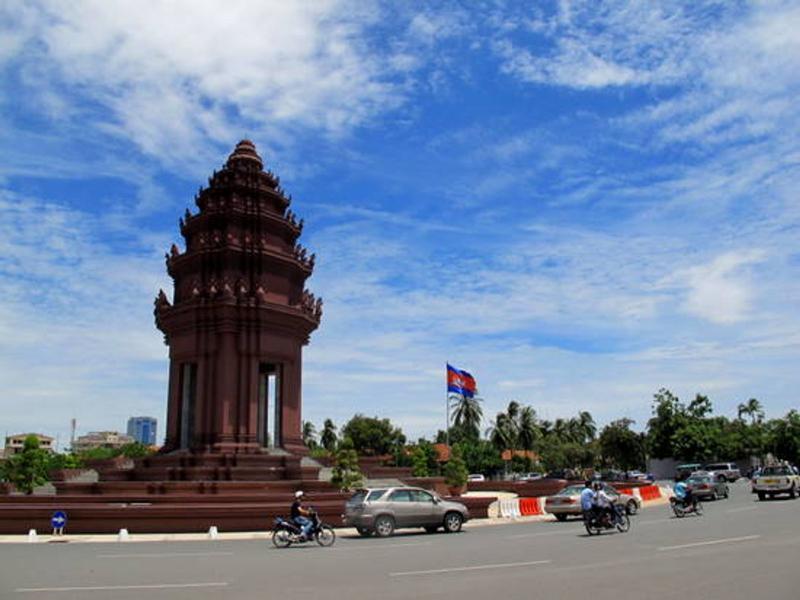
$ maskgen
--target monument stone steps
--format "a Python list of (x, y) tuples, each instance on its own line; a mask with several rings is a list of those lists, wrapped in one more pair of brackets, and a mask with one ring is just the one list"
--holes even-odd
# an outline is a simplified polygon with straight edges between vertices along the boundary
[(189, 480), (179, 481), (131, 481), (65, 482), (53, 482), (57, 496), (81, 494), (112, 496), (132, 498), (141, 495), (156, 495), (193, 494), (226, 496), (240, 494), (283, 494), (290, 495), (299, 489), (308, 492), (335, 491), (335, 487), (329, 482), (316, 479), (294, 480), (285, 479), (273, 481), (193, 481)]

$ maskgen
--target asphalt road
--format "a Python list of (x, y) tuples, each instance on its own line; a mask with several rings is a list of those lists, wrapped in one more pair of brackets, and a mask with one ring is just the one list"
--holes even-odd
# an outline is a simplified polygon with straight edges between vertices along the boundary
[(633, 518), (630, 532), (588, 537), (580, 521), (531, 523), (473, 527), (455, 535), (406, 532), (389, 539), (339, 537), (332, 549), (308, 545), (279, 550), (266, 541), (122, 543), (0, 544), (0, 599), (37, 600), (55, 598), (62, 600), (188, 599), (378, 599), (412, 598), (505, 599), (556, 598), (560, 600), (681, 599), (755, 599), (760, 600), (800, 598), (800, 500), (757, 501), (745, 482), (733, 485), (731, 499), (706, 503), (703, 517), (673, 518), (668, 506), (646, 508)]

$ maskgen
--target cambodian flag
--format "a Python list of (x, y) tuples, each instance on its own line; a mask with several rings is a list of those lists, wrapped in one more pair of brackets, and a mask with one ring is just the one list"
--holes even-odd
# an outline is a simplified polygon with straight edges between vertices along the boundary
[(476, 383), (474, 377), (469, 373), (465, 371), (457, 369), (447, 363), (447, 387), (448, 393), (455, 393), (469, 398), (474, 397), (476, 391)]

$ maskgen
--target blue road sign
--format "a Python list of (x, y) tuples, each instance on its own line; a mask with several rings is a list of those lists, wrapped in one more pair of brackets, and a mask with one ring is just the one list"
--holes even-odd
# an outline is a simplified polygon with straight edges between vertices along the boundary
[(51, 524), (54, 529), (59, 529), (64, 528), (67, 522), (67, 516), (65, 512), (59, 510), (54, 513), (51, 518)]

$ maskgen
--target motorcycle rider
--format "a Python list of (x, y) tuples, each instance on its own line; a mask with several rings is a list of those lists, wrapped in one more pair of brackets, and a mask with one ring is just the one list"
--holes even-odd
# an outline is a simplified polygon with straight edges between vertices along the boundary
[(684, 508), (696, 508), (696, 500), (690, 488), (684, 481), (680, 481), (674, 486), (673, 491), (677, 499), (682, 502)]
[(585, 480), (585, 486), (580, 495), (581, 509), (582, 509), (585, 520), (591, 517), (593, 512), (595, 512), (595, 493), (593, 489), (593, 485), (591, 480)]
[(291, 506), (290, 513), (291, 520), (300, 528), (302, 535), (302, 541), (309, 539), (313, 522), (308, 518), (311, 514), (310, 510), (302, 506), (303, 491), (299, 490), (295, 492), (295, 500)]

